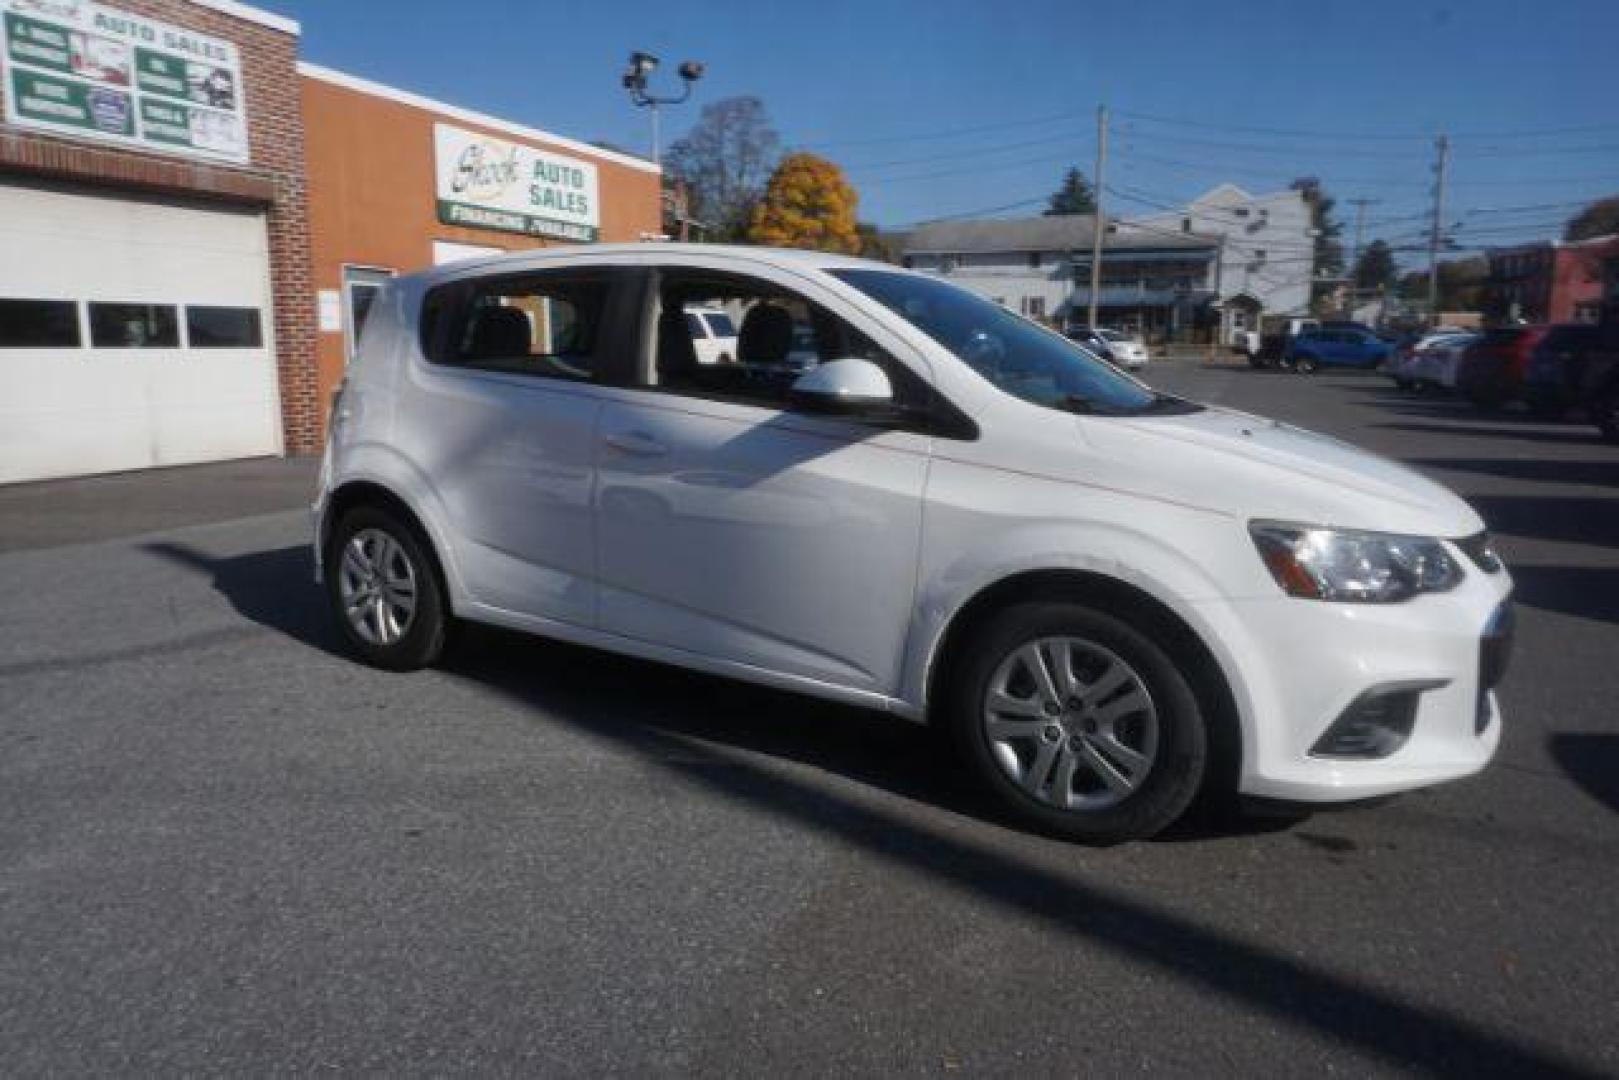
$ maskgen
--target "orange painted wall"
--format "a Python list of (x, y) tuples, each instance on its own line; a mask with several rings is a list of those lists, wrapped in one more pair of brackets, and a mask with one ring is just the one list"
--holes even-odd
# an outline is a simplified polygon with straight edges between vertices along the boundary
[[(567, 156), (592, 160), (598, 167), (602, 242), (633, 241), (660, 230), (659, 187), (656, 173), (539, 140), (530, 140), (302, 74), (300, 78), (305, 135), (312, 276), (316, 290), (340, 290), (343, 264), (385, 268), (404, 273), (432, 266), (432, 241), (437, 240), (520, 250), (566, 243), (512, 233), (445, 225), (436, 220), (433, 127), (440, 121), (510, 142), (525, 143)], [(319, 332), (317, 346), (320, 400), (328, 402), (346, 363), (343, 333)]]

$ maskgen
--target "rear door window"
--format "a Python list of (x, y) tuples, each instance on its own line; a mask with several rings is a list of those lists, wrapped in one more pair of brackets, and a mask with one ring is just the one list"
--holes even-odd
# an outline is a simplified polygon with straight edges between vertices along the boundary
[(431, 362), (465, 368), (578, 381), (595, 380), (609, 333), (608, 312), (616, 280), (611, 272), (590, 270), (544, 271), (451, 283), (430, 291), (423, 307), (422, 339), (424, 352)]

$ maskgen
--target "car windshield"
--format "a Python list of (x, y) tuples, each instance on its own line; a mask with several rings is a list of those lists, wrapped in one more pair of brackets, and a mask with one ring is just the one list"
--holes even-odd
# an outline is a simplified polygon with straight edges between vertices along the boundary
[(1076, 344), (992, 302), (957, 286), (915, 275), (872, 269), (837, 269), (828, 272), (900, 315), (1004, 392), (1036, 404), (1074, 412), (1125, 415), (1196, 409), (1189, 402), (1156, 393)]
[(1128, 342), (1131, 340), (1128, 335), (1119, 331), (1103, 329), (1099, 331), (1099, 335), (1105, 340), (1111, 342)]

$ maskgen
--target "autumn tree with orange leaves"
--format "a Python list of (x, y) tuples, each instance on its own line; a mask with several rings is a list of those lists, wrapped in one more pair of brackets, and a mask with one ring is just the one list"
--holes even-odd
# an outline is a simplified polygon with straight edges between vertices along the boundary
[(854, 254), (861, 249), (856, 216), (858, 196), (837, 164), (813, 154), (801, 152), (785, 156), (772, 175), (760, 203), (754, 208), (747, 239), (756, 244)]

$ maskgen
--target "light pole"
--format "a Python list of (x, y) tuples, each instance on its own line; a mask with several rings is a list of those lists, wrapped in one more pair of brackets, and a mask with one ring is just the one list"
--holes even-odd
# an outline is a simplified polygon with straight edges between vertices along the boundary
[(695, 61), (684, 61), (677, 70), (683, 84), (680, 95), (659, 97), (648, 92), (647, 86), (649, 77), (659, 64), (659, 59), (650, 53), (636, 51), (631, 54), (628, 66), (622, 77), (622, 85), (629, 92), (633, 105), (650, 108), (652, 125), (652, 161), (661, 166), (659, 138), (659, 106), (683, 103), (690, 97), (694, 83), (704, 75), (705, 65)]

